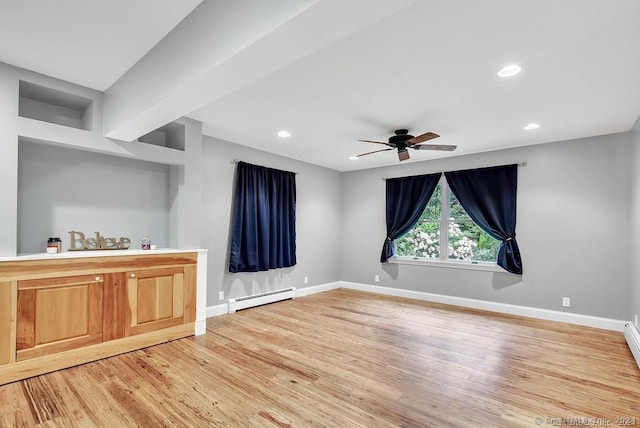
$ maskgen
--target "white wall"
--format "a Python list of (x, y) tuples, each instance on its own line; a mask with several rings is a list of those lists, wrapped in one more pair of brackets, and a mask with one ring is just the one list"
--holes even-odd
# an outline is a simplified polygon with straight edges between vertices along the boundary
[(0, 168), (2, 180), (0, 187), (0, 233), (0, 256), (15, 256), (17, 233), (16, 229), (17, 215), (16, 203), (17, 197), (17, 178), (18, 140), (15, 119), (18, 113), (18, 79), (12, 72), (12, 68), (0, 63)]
[(43, 252), (48, 237), (61, 237), (65, 251), (70, 245), (69, 231), (80, 231), (91, 237), (96, 230), (106, 237), (129, 237), (133, 248), (139, 248), (141, 236), (147, 235), (160, 247), (168, 247), (169, 211), (169, 166), (35, 143), (19, 142), (18, 205), (18, 253), (28, 253)]
[(640, 317), (640, 262), (639, 258), (640, 250), (640, 117), (636, 122), (630, 134), (631, 144), (630, 150), (632, 162), (631, 175), (631, 193), (630, 238), (630, 253), (631, 257), (630, 266), (631, 271), (630, 276), (630, 298), (629, 300), (630, 320), (634, 320), (634, 315)]
[[(373, 284), (374, 275), (380, 275), (380, 283), (375, 285), (413, 290), (620, 319), (629, 319), (629, 279), (628, 238), (630, 185), (629, 134), (619, 134), (558, 143), (346, 173), (343, 178), (343, 195), (342, 280)], [(523, 259), (523, 275), (433, 267), (380, 263), (379, 258), (385, 234), (385, 187), (383, 178), (524, 162), (529, 165), (519, 168), (518, 186), (517, 236)], [(563, 296), (571, 298), (572, 308), (562, 308), (561, 303)]]
[[(333, 282), (340, 280), (341, 204), (341, 176), (338, 172), (205, 136), (203, 146), (203, 182), (202, 186), (203, 212), (202, 226), (203, 230), (203, 248), (208, 248), (208, 305), (219, 304), (218, 291), (224, 291), (226, 299), (292, 286), (300, 288), (305, 287), (304, 276), (309, 278), (309, 286)], [(297, 201), (296, 210), (297, 266), (257, 273), (240, 273), (232, 274), (228, 272), (228, 260), (235, 168), (234, 159), (274, 168), (296, 172)]]

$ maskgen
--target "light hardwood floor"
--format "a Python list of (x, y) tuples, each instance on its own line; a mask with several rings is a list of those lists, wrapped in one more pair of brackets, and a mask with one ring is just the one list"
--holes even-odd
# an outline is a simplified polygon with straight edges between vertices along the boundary
[(627, 426), (640, 425), (640, 373), (621, 333), (453, 307), (340, 289), (209, 319), (207, 335), (183, 339), (0, 387), (0, 426), (144, 426), (304, 427), (313, 426), (344, 427), (456, 427), (554, 426), (560, 421), (546, 418), (592, 418), (572, 422), (588, 422), (593, 426)]

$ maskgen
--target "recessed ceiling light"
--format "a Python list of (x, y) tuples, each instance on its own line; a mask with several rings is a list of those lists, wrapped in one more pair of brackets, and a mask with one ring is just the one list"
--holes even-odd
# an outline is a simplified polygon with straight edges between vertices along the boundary
[(509, 77), (513, 76), (517, 74), (521, 71), (522, 68), (519, 65), (513, 64), (512, 65), (508, 65), (504, 67), (497, 72), (497, 76), (502, 77)]
[(291, 133), (285, 130), (279, 131), (277, 135), (282, 138), (287, 138), (291, 136)]
[(358, 160), (359, 158), (358, 156), (354, 155), (348, 158), (351, 160)]
[(530, 123), (523, 127), (524, 130), (531, 130), (538, 129), (540, 126), (540, 124), (536, 123)]

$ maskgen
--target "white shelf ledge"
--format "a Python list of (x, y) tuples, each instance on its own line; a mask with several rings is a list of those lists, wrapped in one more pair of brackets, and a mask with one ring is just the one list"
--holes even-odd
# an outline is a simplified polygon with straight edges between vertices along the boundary
[(67, 251), (60, 253), (46, 253), (22, 254), (15, 257), (0, 257), (0, 261), (42, 260), (50, 259), (71, 258), (99, 257), (133, 255), (150, 255), (157, 254), (178, 253), (199, 252), (203, 250), (199, 249), (183, 249), (161, 248), (154, 250), (143, 250), (139, 249), (119, 250), (106, 250), (84, 251)]

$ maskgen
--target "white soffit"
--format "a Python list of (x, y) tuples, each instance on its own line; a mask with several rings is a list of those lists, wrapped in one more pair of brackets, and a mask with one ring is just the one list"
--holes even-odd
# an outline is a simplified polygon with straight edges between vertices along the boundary
[(110, 138), (130, 141), (145, 133), (221, 98), (338, 41), (362, 28), (414, 3), (419, 0), (281, 0), (274, 2), (259, 0), (237, 0), (233, 2), (205, 2), (105, 93), (104, 134)]

